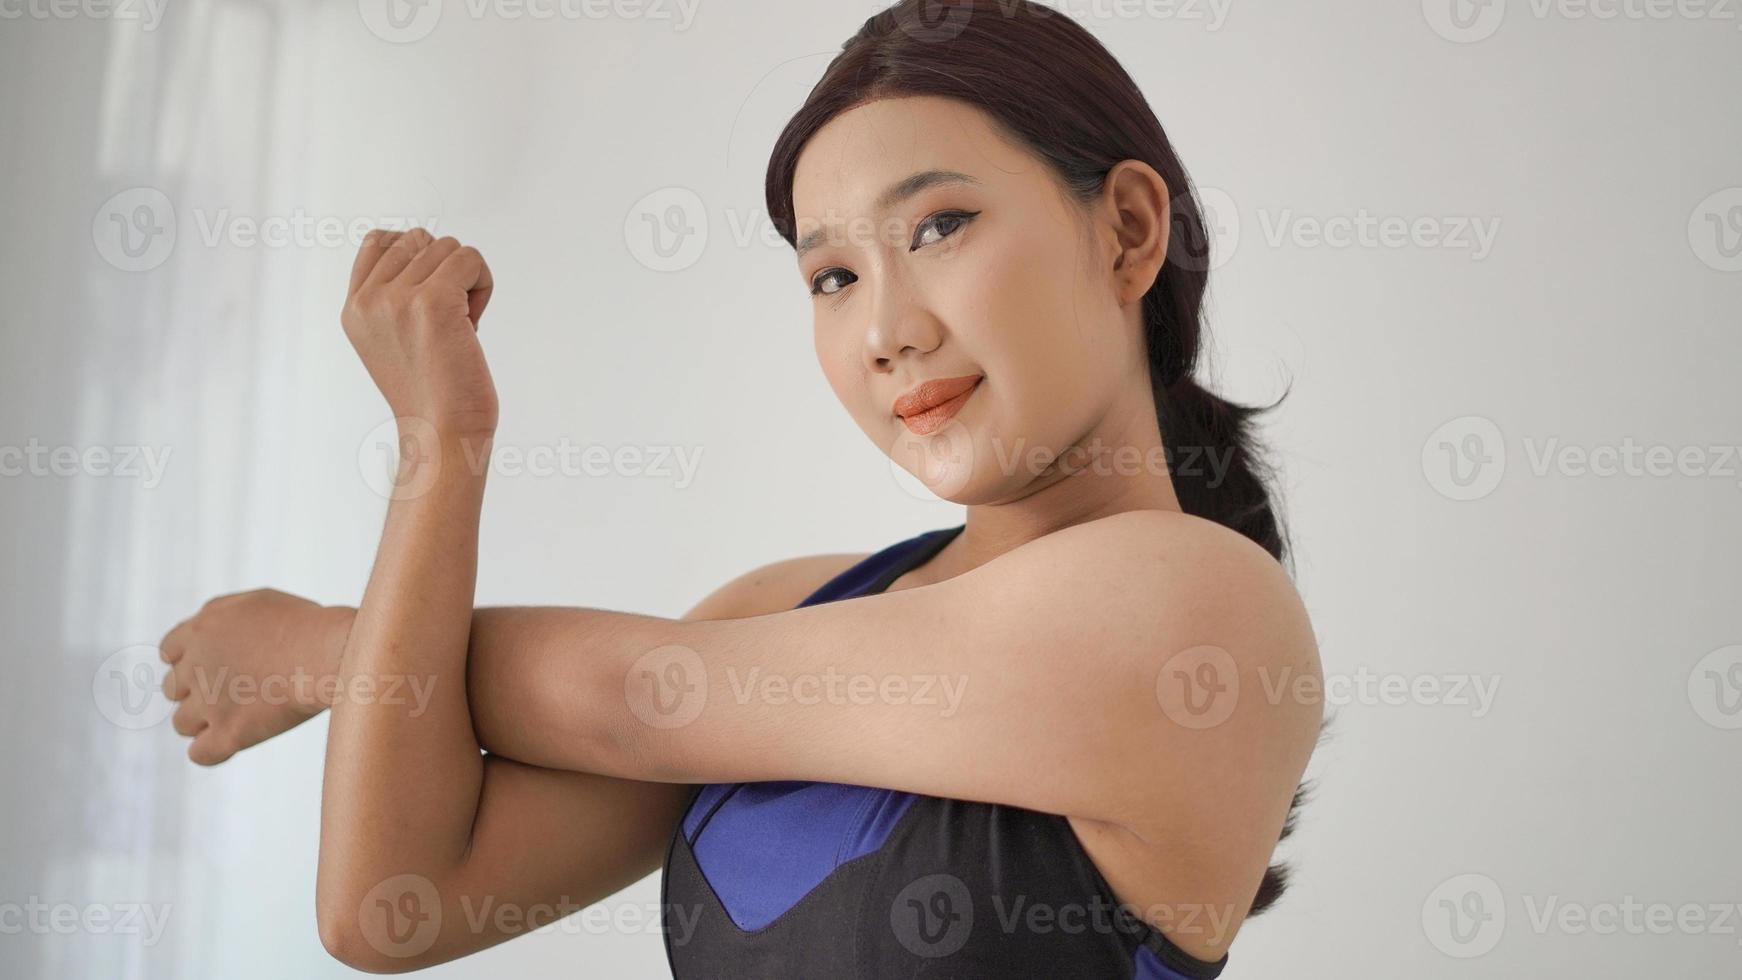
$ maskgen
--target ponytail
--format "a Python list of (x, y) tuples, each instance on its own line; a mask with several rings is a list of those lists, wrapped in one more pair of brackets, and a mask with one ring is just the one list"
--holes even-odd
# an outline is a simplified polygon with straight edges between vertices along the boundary
[(1256, 417), (1278, 404), (1256, 407), (1233, 403), (1201, 387), (1188, 372), (1170, 384), (1155, 386), (1157, 413), (1177, 498), (1184, 512), (1223, 524), (1254, 541), (1281, 562), (1287, 554), (1282, 525), (1277, 516), (1266, 483), (1274, 474), (1259, 452), (1254, 431)]

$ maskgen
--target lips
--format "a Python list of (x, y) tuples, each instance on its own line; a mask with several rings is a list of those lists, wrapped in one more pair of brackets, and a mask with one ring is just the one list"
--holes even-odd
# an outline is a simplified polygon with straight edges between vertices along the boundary
[(924, 382), (897, 399), (892, 411), (902, 419), (909, 429), (917, 434), (926, 434), (940, 427), (964, 405), (983, 377), (979, 375), (969, 375), (952, 378), (938, 379)]

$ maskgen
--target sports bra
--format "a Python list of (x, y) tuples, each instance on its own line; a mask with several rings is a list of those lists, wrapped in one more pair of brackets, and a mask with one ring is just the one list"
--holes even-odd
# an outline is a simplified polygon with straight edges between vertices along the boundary
[[(1193, 957), (1117, 900), (1064, 816), (993, 803), (957, 800), (871, 787), (814, 781), (764, 781), (698, 785), (673, 833), (661, 877), (662, 934), (673, 980), (877, 980), (899, 977), (1184, 980), (1209, 980), (1222, 974), (1228, 955), (1213, 963)], [(928, 562), (966, 526), (922, 532), (870, 555), (811, 593), (800, 607), (881, 592), (903, 574)]]

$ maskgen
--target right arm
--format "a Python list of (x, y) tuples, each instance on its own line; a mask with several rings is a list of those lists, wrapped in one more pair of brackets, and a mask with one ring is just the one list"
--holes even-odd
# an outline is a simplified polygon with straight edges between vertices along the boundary
[[(470, 854), (449, 880), (429, 882), (443, 896), (469, 895), (471, 909), (512, 909), (529, 914), (515, 918), (444, 916), (434, 941), (411, 956), (377, 938), (329, 925), (322, 934), (337, 956), (358, 969), (396, 973), (436, 964), (489, 947), (604, 899), (658, 869), (692, 786), (625, 779), (543, 767), (513, 758), (517, 751), (530, 756), (538, 721), (523, 714), (540, 679), (524, 675), (523, 640), (539, 619), (536, 607), (491, 607), (475, 610), (468, 649), (467, 690), (478, 741), (487, 750)], [(301, 685), (289, 680), (297, 674), (336, 676), (353, 609), (315, 605), (278, 592), (250, 592), (217, 598), (164, 639), (162, 652), (173, 668), (164, 689), (182, 703), (174, 717), (176, 731), (194, 737), (189, 758), (210, 766), (319, 712), (334, 693), (329, 685)], [(687, 620), (744, 618), (791, 608), (822, 583), (863, 555), (825, 555), (774, 563), (734, 579), (704, 599), (682, 617)], [(240, 704), (223, 696), (230, 688), (212, 686), (215, 677), (251, 677), (261, 692), (275, 675), (300, 701), (274, 707), (258, 696)], [(382, 900), (406, 902), (405, 891)]]

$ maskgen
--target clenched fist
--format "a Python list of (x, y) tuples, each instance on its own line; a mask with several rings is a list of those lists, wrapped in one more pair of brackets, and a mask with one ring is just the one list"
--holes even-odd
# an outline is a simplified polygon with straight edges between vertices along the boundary
[(475, 330), (494, 288), (491, 273), (479, 251), (448, 236), (437, 240), (421, 227), (405, 232), (371, 231), (358, 251), (341, 320), (344, 331), (397, 418), (416, 418), (442, 435), (473, 436), (493, 434), (498, 418), (497, 395)]
[(175, 732), (193, 739), (187, 752), (191, 760), (204, 766), (223, 762), (236, 752), (294, 727), (326, 708), (334, 694), (345, 643), (356, 611), (352, 608), (325, 606), (269, 588), (227, 595), (209, 600), (196, 614), (173, 628), (160, 642), (160, 655), (171, 667), (163, 682), (164, 695), (179, 704), (171, 722)]

